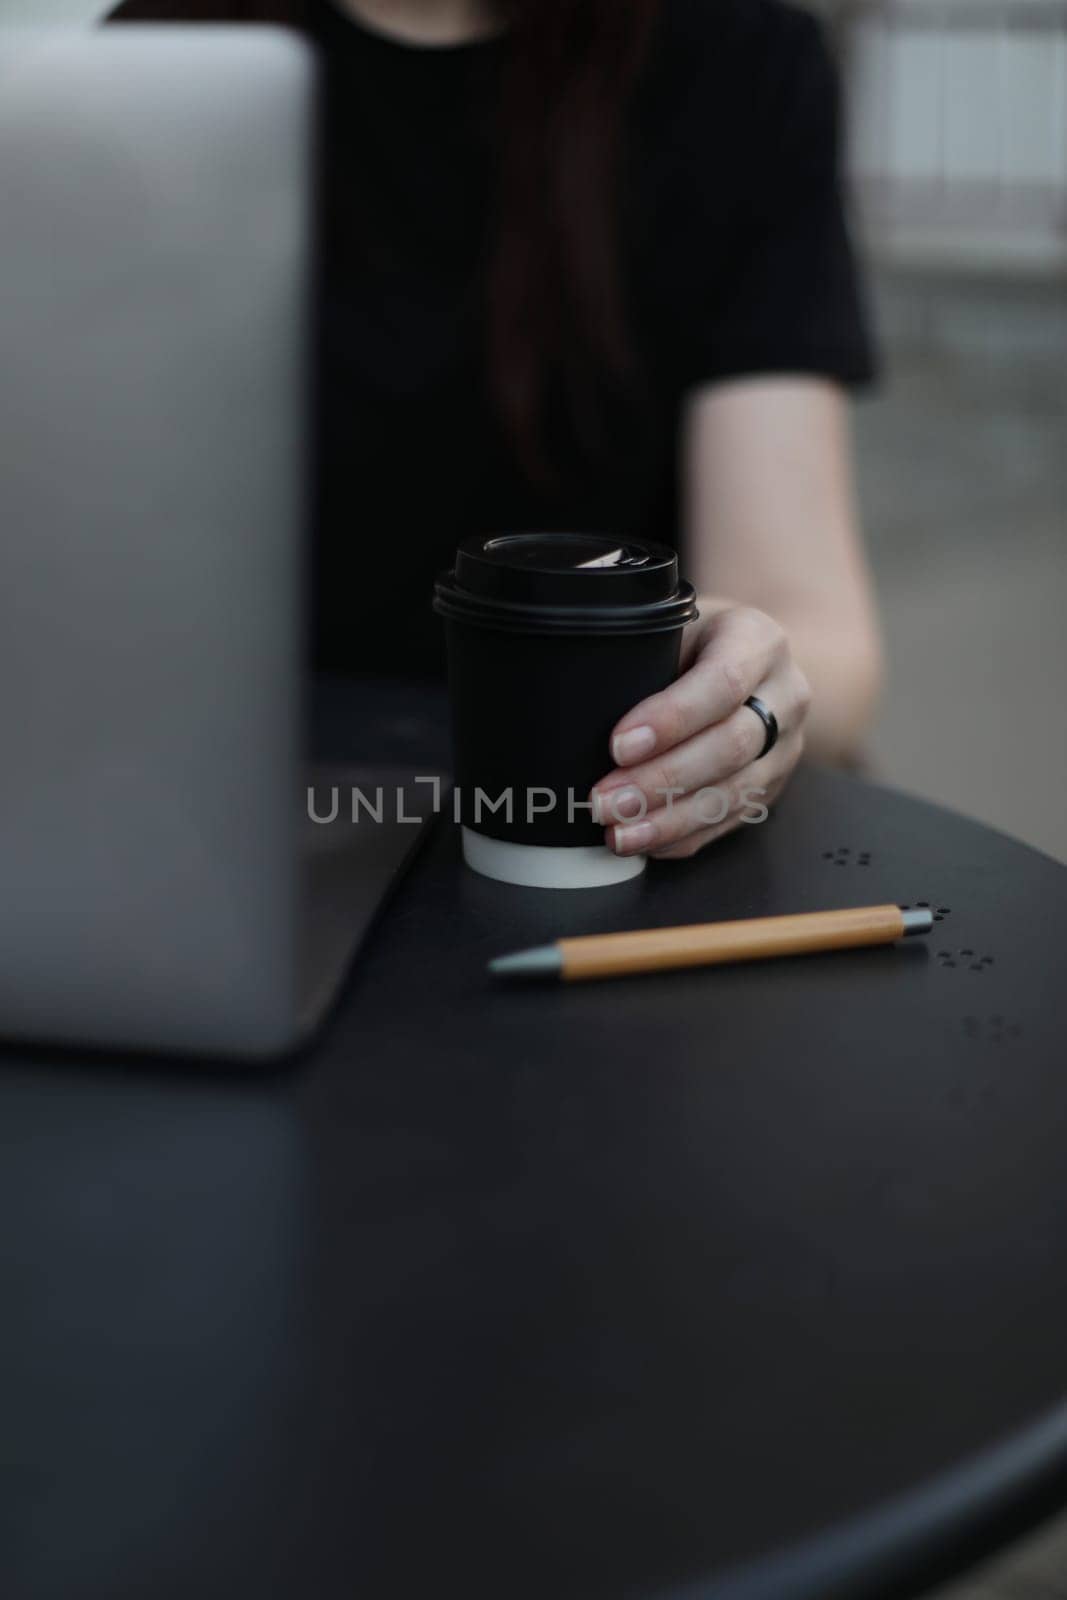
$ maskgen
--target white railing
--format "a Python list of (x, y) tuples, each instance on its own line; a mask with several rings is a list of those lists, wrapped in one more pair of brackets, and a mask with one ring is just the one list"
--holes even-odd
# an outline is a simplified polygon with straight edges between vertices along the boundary
[(996, 263), (1058, 266), (1067, 262), (1067, 3), (1033, 0), (862, 0), (837, 13), (844, 51), (850, 122), (850, 162), (863, 226), (875, 250), (891, 256), (947, 257)]

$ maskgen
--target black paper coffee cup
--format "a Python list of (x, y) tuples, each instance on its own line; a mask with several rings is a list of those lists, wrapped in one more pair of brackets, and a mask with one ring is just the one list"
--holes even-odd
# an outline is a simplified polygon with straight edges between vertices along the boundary
[(683, 626), (697, 616), (692, 586), (679, 580), (677, 554), (663, 545), (588, 534), (522, 534), (471, 539), (460, 545), (453, 570), (438, 578), (434, 603), (446, 626), (458, 812), (467, 862), (481, 872), (512, 882), (560, 887), (593, 886), (635, 876), (645, 865), (641, 857), (616, 857), (604, 844), (604, 828), (594, 821), (587, 802), (592, 785), (611, 768), (610, 737), (616, 722), (640, 701), (670, 684), (677, 675)]

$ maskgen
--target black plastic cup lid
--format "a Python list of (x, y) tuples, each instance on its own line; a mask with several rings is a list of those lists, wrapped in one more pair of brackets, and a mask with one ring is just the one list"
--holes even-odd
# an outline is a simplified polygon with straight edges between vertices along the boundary
[(679, 579), (677, 554), (667, 546), (645, 541), (621, 541), (597, 534), (522, 533), (468, 539), (458, 547), (454, 570), (441, 575), (435, 586), (434, 608), (445, 617), (505, 631), (606, 634), (659, 632), (680, 628), (697, 616), (693, 587)]

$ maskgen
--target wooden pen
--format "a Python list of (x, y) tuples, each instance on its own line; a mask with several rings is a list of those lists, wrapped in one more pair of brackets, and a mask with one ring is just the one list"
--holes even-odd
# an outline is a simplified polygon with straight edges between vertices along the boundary
[(763, 918), (683, 926), (571, 938), (497, 958), (489, 962), (489, 970), (494, 976), (514, 978), (551, 978), (570, 981), (769, 958), (891, 943), (904, 937), (930, 932), (934, 922), (930, 910), (904, 910), (894, 904)]

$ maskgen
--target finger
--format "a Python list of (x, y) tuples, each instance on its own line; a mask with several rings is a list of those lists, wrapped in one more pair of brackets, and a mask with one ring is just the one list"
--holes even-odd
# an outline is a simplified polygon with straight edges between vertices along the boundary
[[(704, 785), (718, 783), (760, 758), (767, 737), (763, 721), (748, 705), (742, 705), (720, 722), (636, 768), (617, 768), (597, 783), (592, 794), (597, 819), (612, 825), (659, 808), (684, 793), (693, 793)], [(805, 678), (791, 662), (757, 687), (758, 695), (774, 710), (779, 726), (779, 744), (786, 734), (803, 723), (811, 696)]]
[[(766, 820), (766, 816), (748, 815), (744, 809), (730, 815), (721, 824), (700, 829), (680, 840), (649, 853), (653, 859), (666, 861), (688, 859), (710, 844), (740, 830), (745, 826), (757, 826), (761, 821)], [(787, 781), (784, 776), (760, 791), (760, 801), (769, 811)]]
[(613, 825), (607, 831), (606, 838), (611, 848), (621, 855), (653, 853), (710, 828), (719, 828), (730, 818), (748, 813), (755, 821), (765, 802), (764, 796), (771, 787), (783, 780), (799, 758), (803, 744), (802, 733), (798, 730), (786, 736), (765, 758), (749, 764), (727, 782), (703, 786), (694, 793), (672, 799), (661, 807), (620, 825)]
[(711, 635), (691, 666), (668, 688), (646, 699), (620, 719), (612, 737), (612, 757), (617, 766), (630, 766), (678, 744), (709, 725), (723, 720), (752, 694), (787, 651), (786, 637), (780, 626), (762, 613), (745, 610), (728, 610), (713, 621)]
[(722, 613), (735, 608), (733, 602), (726, 600), (715, 600), (701, 596), (698, 601), (700, 609), (699, 619), (687, 625), (683, 631), (680, 655), (680, 670), (687, 670), (693, 663), (696, 657), (709, 641), (716, 620)]

